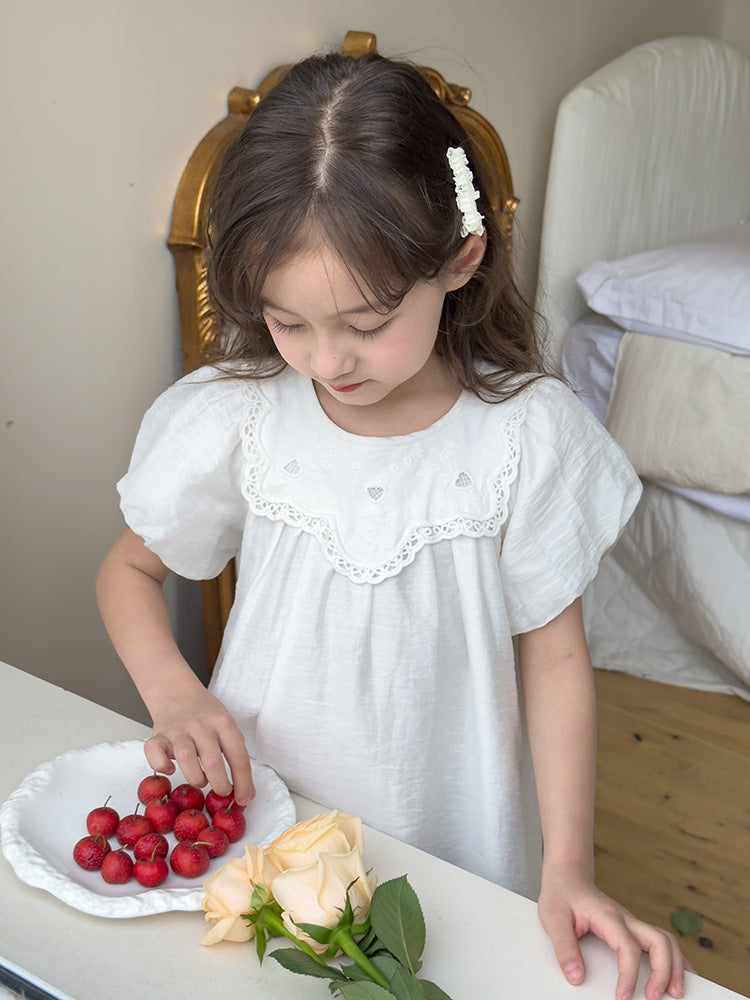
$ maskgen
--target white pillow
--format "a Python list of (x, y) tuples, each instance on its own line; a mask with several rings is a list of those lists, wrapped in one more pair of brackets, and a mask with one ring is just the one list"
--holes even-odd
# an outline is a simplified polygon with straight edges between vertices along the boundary
[(699, 239), (642, 252), (614, 261), (593, 263), (578, 277), (578, 284), (590, 309), (608, 318), (626, 330), (673, 338), (721, 348), (732, 353), (750, 354), (750, 222), (743, 221)]

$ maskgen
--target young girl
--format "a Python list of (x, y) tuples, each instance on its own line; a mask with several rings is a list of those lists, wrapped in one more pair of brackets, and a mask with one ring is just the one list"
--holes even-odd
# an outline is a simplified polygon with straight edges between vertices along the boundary
[[(570, 983), (585, 978), (577, 937), (591, 930), (618, 952), (617, 1000), (627, 1000), (634, 990), (641, 950), (650, 952), (649, 1000), (683, 993), (683, 959), (672, 937), (632, 917), (594, 888), (592, 853), (595, 717), (592, 675), (578, 599), (639, 498), (639, 483), (621, 452), (569, 390), (543, 370), (529, 315), (512, 282), (509, 245), (484, 197), (469, 137), (414, 68), (378, 57), (313, 57), (294, 67), (256, 109), (218, 172), (210, 216), (210, 284), (216, 308), (233, 329), (222, 364), (188, 375), (157, 400), (144, 419), (128, 473), (119, 485), (127, 527), (103, 563), (97, 589), (106, 626), (154, 721), (145, 752), (153, 769), (171, 774), (176, 759), (187, 780), (248, 801), (254, 795), (248, 753), (270, 763), (293, 789), (519, 892), (539, 897), (539, 913)], [(169, 571), (198, 579), (214, 577), (233, 555), (239, 561), (236, 597), (214, 677), (207, 692), (182, 658), (172, 638), (160, 587)]]

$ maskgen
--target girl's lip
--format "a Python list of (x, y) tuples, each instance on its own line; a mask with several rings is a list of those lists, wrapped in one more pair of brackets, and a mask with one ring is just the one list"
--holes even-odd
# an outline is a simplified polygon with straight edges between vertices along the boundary
[(359, 388), (364, 382), (357, 382), (359, 383), (343, 384), (336, 384), (330, 383), (328, 384), (330, 388), (337, 392), (351, 392)]

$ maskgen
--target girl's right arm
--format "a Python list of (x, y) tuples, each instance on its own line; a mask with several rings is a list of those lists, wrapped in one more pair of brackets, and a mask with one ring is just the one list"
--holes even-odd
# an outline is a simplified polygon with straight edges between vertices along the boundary
[[(162, 588), (169, 570), (133, 531), (126, 528), (106, 557), (97, 576), (96, 587), (100, 611), (112, 643), (134, 682), (152, 718), (153, 734), (144, 747), (147, 759), (153, 770), (168, 774), (174, 773), (176, 760), (187, 782), (202, 787), (208, 782), (219, 795), (228, 794), (233, 784), (235, 799), (243, 807), (254, 795), (250, 762), (241, 732), (221, 702), (204, 687), (180, 653), (173, 636)], [(225, 769), (225, 759), (231, 771), (231, 784)]]

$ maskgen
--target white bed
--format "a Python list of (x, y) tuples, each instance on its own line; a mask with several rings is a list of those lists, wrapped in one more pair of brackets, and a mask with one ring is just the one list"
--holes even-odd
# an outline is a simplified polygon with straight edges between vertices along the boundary
[[(549, 325), (548, 352), (584, 399), (624, 445), (644, 480), (644, 497), (618, 545), (605, 559), (583, 602), (594, 665), (672, 684), (750, 696), (750, 333), (750, 222), (742, 229), (741, 220), (750, 218), (750, 61), (717, 40), (682, 36), (640, 46), (599, 70), (567, 95), (558, 112), (544, 211), (537, 307)], [(635, 254), (659, 249), (658, 264), (676, 248), (681, 263), (688, 242), (700, 240), (691, 251), (703, 253), (706, 235), (720, 232), (711, 242), (721, 263), (715, 287), (702, 256), (694, 272), (680, 272), (687, 298), (700, 292), (703, 313), (696, 328), (697, 307), (674, 295), (658, 316), (639, 314), (641, 292), (626, 288), (627, 308), (596, 296), (609, 280), (592, 266), (597, 262), (615, 262), (612, 281), (621, 285)], [(649, 264), (644, 281), (653, 283), (652, 257), (634, 259)], [(576, 280), (585, 271), (586, 300)], [(733, 256), (724, 264), (727, 241)]]

